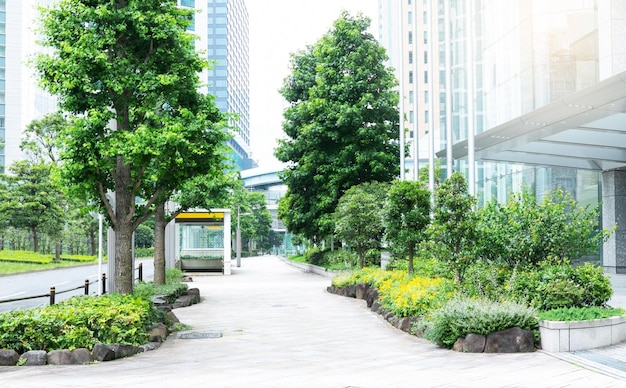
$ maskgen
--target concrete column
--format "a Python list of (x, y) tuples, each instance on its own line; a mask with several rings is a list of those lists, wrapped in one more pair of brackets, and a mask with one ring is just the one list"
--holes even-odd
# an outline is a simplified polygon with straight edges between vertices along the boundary
[(602, 197), (603, 202), (602, 209), (602, 227), (608, 229), (617, 226), (616, 230), (604, 245), (603, 250), (603, 267), (607, 273), (626, 274), (626, 170), (611, 170), (602, 172)]
[(597, 2), (598, 16), (598, 45), (599, 67), (599, 79), (603, 80), (621, 72), (626, 70), (626, 47), (623, 43), (623, 38), (626, 31), (626, 0), (604, 0)]

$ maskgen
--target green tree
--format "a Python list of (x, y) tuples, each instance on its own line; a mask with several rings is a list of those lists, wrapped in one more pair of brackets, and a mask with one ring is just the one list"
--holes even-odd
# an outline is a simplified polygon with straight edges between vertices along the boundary
[(437, 259), (448, 264), (453, 272), (459, 285), (463, 282), (465, 271), (476, 259), (476, 248), (478, 236), (478, 217), (475, 209), (476, 199), (469, 194), (467, 182), (462, 173), (456, 172), (443, 182), (435, 193), (435, 204), (433, 220), (429, 228), (430, 244), (429, 249)]
[(398, 138), (398, 94), (394, 89), (397, 84), (392, 69), (385, 66), (387, 56), (384, 50), (367, 30), (371, 21), (363, 16), (351, 17), (345, 10), (334, 23), (333, 28), (316, 43), (291, 56), (291, 75), (286, 78), (281, 93), (290, 105), (284, 112), (283, 128), (287, 137), (280, 141), (275, 153), (279, 160), (289, 163), (289, 167), (279, 175), (288, 188), (279, 208), (279, 216), (289, 231), (318, 242), (334, 232), (333, 214), (340, 197), (352, 186), (369, 181), (389, 182), (400, 174), (397, 158), (400, 152)]
[[(169, 184), (158, 184), (168, 174), (160, 168), (171, 168), (169, 157), (182, 163), (207, 151), (214, 143), (206, 144), (226, 134), (217, 110), (205, 97), (198, 94), (199, 81), (198, 74), (209, 65), (195, 52), (193, 36), (186, 31), (193, 19), (193, 10), (178, 7), (176, 0), (114, 1), (62, 0), (41, 10), (40, 43), (48, 50), (36, 57), (34, 63), (44, 87), (58, 98), (62, 109), (77, 116), (63, 134), (64, 177), (68, 185), (77, 193), (98, 204), (104, 211), (115, 233), (115, 292), (131, 293), (133, 288), (131, 241), (132, 233), (155, 209), (155, 205), (164, 203), (171, 190)], [(187, 168), (181, 167), (181, 171), (190, 172)]]
[(34, 164), (26, 159), (14, 163), (10, 168), (10, 174), (1, 176), (7, 187), (6, 200), (0, 203), (0, 214), (4, 214), (10, 225), (18, 229), (23, 228), (30, 231), (32, 239), (34, 252), (38, 252), (39, 246), (40, 234), (47, 232), (52, 234), (63, 229), (64, 211), (59, 204), (62, 200), (59, 188), (51, 181), (50, 177), (52, 168), (50, 164)]
[(368, 250), (379, 248), (381, 243), (384, 232), (382, 209), (387, 193), (387, 184), (375, 182), (366, 182), (349, 188), (340, 199), (336, 208), (335, 214), (336, 236), (357, 251), (359, 258), (359, 269), (364, 267), (365, 255)]
[(389, 191), (387, 201), (384, 209), (385, 231), (385, 238), (393, 249), (408, 257), (408, 272), (410, 276), (413, 272), (414, 266), (414, 257), (418, 249), (419, 245), (425, 238), (425, 230), (430, 222), (430, 192), (420, 182), (410, 181), (395, 181)]

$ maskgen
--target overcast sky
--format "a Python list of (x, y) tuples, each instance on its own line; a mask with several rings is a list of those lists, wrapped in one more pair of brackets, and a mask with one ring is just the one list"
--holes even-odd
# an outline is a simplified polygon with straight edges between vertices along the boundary
[(258, 161), (261, 167), (266, 167), (278, 162), (273, 156), (273, 151), (276, 146), (276, 139), (283, 137), (282, 124), (282, 112), (285, 106), (284, 100), (278, 91), (284, 80), (289, 74), (289, 54), (302, 49), (318, 40), (331, 29), (333, 21), (339, 17), (340, 12), (344, 9), (355, 15), (360, 11), (372, 19), (372, 33), (377, 37), (378, 0), (318, 0), (314, 1), (298, 0), (246, 0), (250, 23), (250, 63), (251, 145), (253, 153), (252, 158)]

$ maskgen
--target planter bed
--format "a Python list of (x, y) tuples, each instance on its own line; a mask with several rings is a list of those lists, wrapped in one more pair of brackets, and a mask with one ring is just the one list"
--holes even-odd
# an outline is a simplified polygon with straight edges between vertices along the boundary
[(539, 327), (541, 338), (541, 345), (543, 350), (551, 352), (568, 352), (591, 349), (613, 345), (626, 341), (626, 316), (618, 316), (609, 318), (584, 321), (573, 321), (569, 322), (561, 321), (550, 321), (544, 320), (539, 322)]

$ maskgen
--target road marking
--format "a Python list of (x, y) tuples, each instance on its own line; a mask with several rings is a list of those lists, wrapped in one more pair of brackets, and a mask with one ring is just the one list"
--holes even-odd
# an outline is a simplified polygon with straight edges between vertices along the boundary
[(51, 285), (54, 287), (59, 286), (65, 284), (71, 283), (73, 281), (67, 281), (59, 283), (58, 283)]
[(9, 298), (24, 294), (26, 292), (17, 292), (19, 293), (9, 294), (11, 295), (0, 296), (0, 299), (9, 299)]

